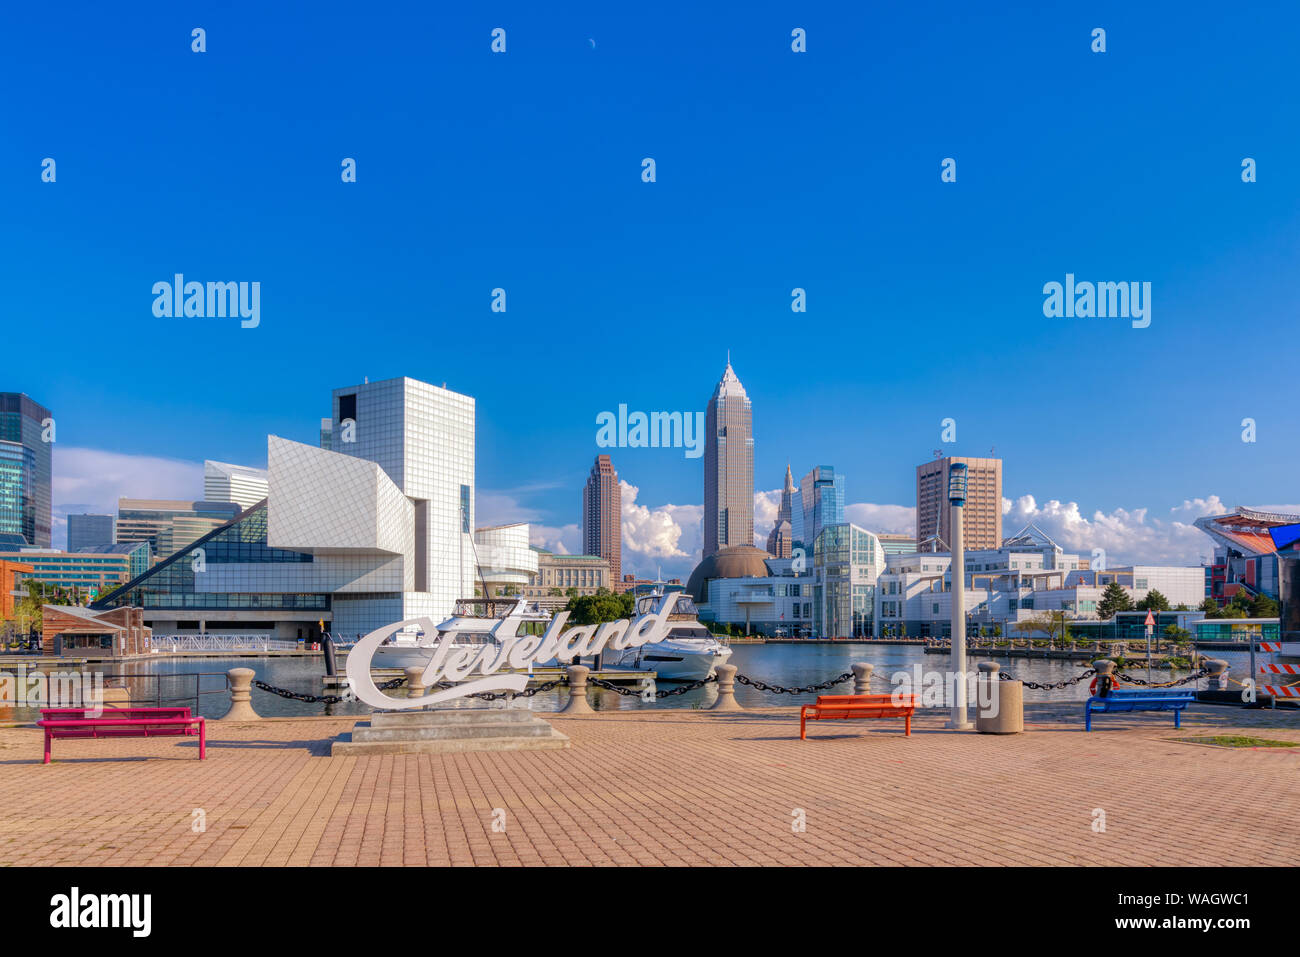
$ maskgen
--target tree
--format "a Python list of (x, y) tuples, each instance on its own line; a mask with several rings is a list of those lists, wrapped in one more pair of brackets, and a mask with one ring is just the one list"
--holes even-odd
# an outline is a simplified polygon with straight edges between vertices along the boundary
[(1206, 597), (1198, 607), (1205, 615), (1207, 619), (1213, 619), (1222, 617), (1221, 609), (1213, 597)]
[(1105, 588), (1097, 606), (1097, 615), (1103, 620), (1111, 619), (1116, 612), (1133, 610), (1133, 603), (1131, 597), (1127, 591), (1117, 582), (1112, 581)]
[(615, 594), (606, 589), (599, 589), (597, 594), (571, 597), (567, 607), (570, 614), (570, 623), (577, 625), (597, 624), (631, 617), (633, 610), (633, 596), (629, 593)]
[(1168, 600), (1163, 594), (1156, 589), (1151, 589), (1144, 598), (1137, 602), (1136, 609), (1138, 610), (1158, 612), (1169, 611), (1170, 607)]
[(1064, 611), (1050, 611), (1016, 623), (1011, 628), (1026, 635), (1036, 632), (1043, 632), (1050, 640), (1063, 643), (1070, 639), (1069, 619)]
[(1223, 617), (1230, 618), (1245, 618), (1250, 616), (1252, 597), (1243, 589), (1239, 588), (1223, 609)]
[(1263, 594), (1257, 594), (1251, 599), (1249, 607), (1249, 618), (1271, 618), (1280, 616), (1277, 602)]

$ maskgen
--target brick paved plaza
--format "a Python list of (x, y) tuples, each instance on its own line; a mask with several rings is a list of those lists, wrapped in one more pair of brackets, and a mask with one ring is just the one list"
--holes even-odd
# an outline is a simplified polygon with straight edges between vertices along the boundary
[[(725, 714), (691, 710), (605, 712), (592, 717), (552, 719), (573, 740), (570, 750), (330, 758), (329, 742), (356, 719), (280, 719), (241, 724), (209, 723), (209, 759), (199, 763), (194, 739), (55, 741), (53, 765), (41, 766), (41, 735), (35, 728), (0, 728), (0, 864), (39, 865), (852, 864), (1291, 864), (1300, 852), (1300, 839), (1288, 825), (1300, 809), (1295, 785), (1300, 755), (1287, 749), (1227, 750), (1174, 742), (1175, 737), (1230, 730), (1300, 742), (1300, 714), (1199, 706), (1187, 713), (1180, 733), (1167, 715), (1101, 716), (1091, 734), (1082, 733), (1081, 705), (1027, 705), (1027, 733), (1001, 737), (943, 731), (946, 712), (928, 712), (916, 719), (912, 738), (902, 736), (901, 721), (823, 722), (799, 742), (797, 708)], [(204, 809), (206, 831), (193, 831), (194, 809)], [(1105, 834), (1092, 830), (1097, 807), (1105, 811)], [(504, 831), (493, 832), (494, 808), (505, 810)], [(806, 831), (792, 831), (795, 809), (806, 814)]]

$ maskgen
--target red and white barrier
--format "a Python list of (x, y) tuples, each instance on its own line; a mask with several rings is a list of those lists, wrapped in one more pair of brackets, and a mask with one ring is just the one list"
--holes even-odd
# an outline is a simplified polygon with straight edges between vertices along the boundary
[(1300, 675), (1300, 664), (1292, 664), (1266, 663), (1259, 666), (1260, 673), (1265, 674), (1287, 674)]

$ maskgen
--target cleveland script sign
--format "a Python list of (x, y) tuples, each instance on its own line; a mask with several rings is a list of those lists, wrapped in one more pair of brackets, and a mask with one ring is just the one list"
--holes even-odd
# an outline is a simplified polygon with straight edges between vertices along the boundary
[(489, 640), (483, 644), (455, 645), (452, 633), (443, 635), (437, 642), (426, 647), (431, 657), (422, 675), (426, 687), (445, 680), (457, 685), (419, 698), (393, 698), (379, 690), (369, 672), (374, 650), (407, 625), (418, 624), (427, 635), (437, 633), (436, 625), (430, 618), (418, 618), (383, 626), (360, 639), (347, 656), (346, 673), (350, 687), (358, 699), (372, 707), (389, 710), (421, 708), (474, 693), (506, 691), (522, 692), (528, 684), (528, 674), (498, 674), (503, 667), (522, 669), (554, 659), (563, 662), (600, 653), (607, 646), (615, 651), (663, 641), (669, 633), (668, 617), (677, 603), (678, 593), (668, 593), (659, 611), (633, 619), (579, 626), (560, 634), (569, 615), (567, 611), (555, 615), (544, 635), (517, 635), (521, 618), (506, 616), (492, 628)]

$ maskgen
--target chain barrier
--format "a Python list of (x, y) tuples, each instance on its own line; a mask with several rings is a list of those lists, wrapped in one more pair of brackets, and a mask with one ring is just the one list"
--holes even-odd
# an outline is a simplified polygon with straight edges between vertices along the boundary
[[(325, 695), (305, 694), (267, 684), (259, 680), (254, 680), (252, 685), (260, 690), (288, 699), (309, 703), (335, 704), (356, 699), (350, 692), (342, 695)], [(383, 683), (377, 686), (379, 690), (384, 691), (398, 687), (406, 681), (406, 677), (399, 677)]]
[(641, 689), (623, 687), (615, 683), (596, 678), (588, 677), (588, 683), (600, 688), (612, 691), (624, 697), (640, 697), (644, 700), (646, 695), (652, 695), (655, 700), (680, 695), (700, 688), (706, 685), (717, 681), (716, 675), (703, 679), (691, 682), (669, 690), (660, 690), (650, 691), (649, 686)]
[(852, 680), (854, 676), (851, 672), (845, 672), (834, 678), (816, 685), (789, 688), (778, 685), (770, 685), (758, 680), (751, 679), (738, 673), (735, 677), (736, 682), (750, 686), (759, 691), (767, 691), (778, 694), (810, 694), (817, 691), (828, 690), (847, 681)]
[(1076, 684), (1096, 674), (1095, 669), (1087, 669), (1078, 676), (1053, 683), (1042, 683), (1019, 679), (1007, 672), (999, 671), (998, 675), (1001, 680), (1020, 680), (1024, 687), (1037, 690), (1059, 690)]
[(1158, 688), (1177, 686), (1196, 681), (1203, 677), (1207, 677), (1211, 674), (1207, 668), (1185, 677), (1168, 682), (1149, 682), (1122, 672), (1115, 672), (1116, 677), (1133, 684), (1147, 687)]
[[(538, 694), (552, 690), (558, 686), (567, 684), (567, 678), (559, 678), (543, 683), (520, 692), (507, 691), (497, 693), (487, 692), (471, 693), (465, 696), (488, 701), (505, 700), (513, 700), (517, 698), (530, 698)], [(452, 682), (441, 682), (433, 687), (440, 689), (455, 687)]]

